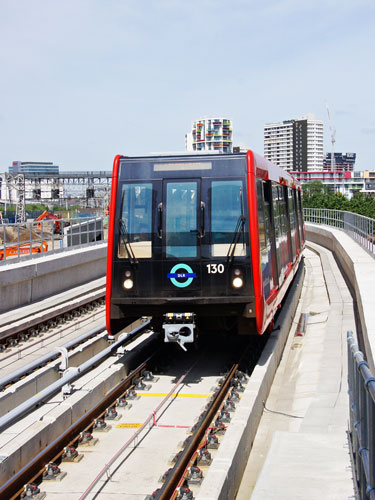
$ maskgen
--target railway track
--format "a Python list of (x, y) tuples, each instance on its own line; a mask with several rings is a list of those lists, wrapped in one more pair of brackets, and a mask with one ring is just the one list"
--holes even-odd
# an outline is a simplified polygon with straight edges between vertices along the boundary
[[(11, 482), (6, 483), (4, 494), (16, 499), (22, 490), (29, 493), (41, 489), (47, 492), (47, 497), (56, 498), (63, 495), (67, 498), (77, 498), (78, 491), (69, 497), (67, 493), (77, 481), (77, 475), (84, 474), (83, 470), (97, 471), (96, 480), (87, 481), (87, 491), (80, 490), (81, 498), (87, 498), (95, 486), (103, 488), (102, 478), (108, 474), (108, 465), (116, 467), (116, 462), (121, 461), (130, 453), (132, 463), (135, 459), (142, 461), (142, 451), (145, 446), (149, 453), (161, 453), (165, 458), (165, 463), (159, 462), (162, 468), (168, 468), (168, 456), (179, 454), (178, 441), (185, 441), (186, 433), (193, 428), (191, 436), (182, 453), (178, 455), (175, 472), (170, 472), (162, 490), (172, 481), (185, 483), (186, 477), (180, 473), (187, 470), (184, 464), (196, 462), (199, 453), (204, 462), (203, 466), (209, 462), (209, 446), (201, 446), (202, 440), (212, 442), (215, 449), (218, 443), (217, 435), (223, 433), (230, 419), (229, 414), (234, 408), (245, 379), (238, 371), (238, 363), (230, 369), (228, 377), (224, 379), (220, 374), (228, 363), (228, 354), (224, 355), (221, 350), (210, 349), (214, 358), (208, 363), (205, 355), (193, 353), (188, 361), (186, 354), (177, 352), (174, 346), (164, 346), (159, 356), (142, 363), (122, 382), (71, 428), (67, 429), (52, 443), (27, 466), (28, 476), (15, 475)], [(166, 352), (173, 353), (173, 361), (164, 374), (159, 373), (157, 378), (150, 375), (149, 370), (165, 362)], [(172, 433), (172, 437), (166, 441), (166, 449), (156, 450), (152, 428), (157, 432)], [(82, 442), (82, 433), (93, 430), (99, 433), (99, 442), (94, 448)], [(113, 449), (113, 439), (118, 443), (125, 439), (128, 445), (121, 448), (112, 461), (108, 454), (103, 455), (103, 449)], [(133, 407), (128, 410), (123, 397), (135, 388), (138, 398), (132, 402)], [(45, 481), (40, 485), (31, 482), (44, 476), (54, 476), (54, 481)], [(129, 446), (136, 441), (143, 442), (136, 454)], [(69, 463), (60, 463), (65, 450), (69, 454)], [(192, 464), (187, 469), (199, 475), (199, 466)], [(72, 456), (86, 456), (82, 464), (72, 460)], [(251, 370), (250, 363), (254, 363), (254, 348), (251, 362), (245, 361), (246, 370)], [(154, 479), (155, 490), (158, 489), (159, 470)], [(223, 402), (228, 389), (232, 392), (232, 397)], [(67, 470), (68, 474), (61, 484), (58, 480)], [(98, 464), (108, 464), (102, 471), (98, 470)], [(133, 466), (125, 460), (127, 470)], [(112, 484), (105, 481), (105, 489)], [(213, 427), (208, 435), (207, 430), (210, 425)], [(169, 393), (165, 393), (165, 387), (169, 387)], [(105, 433), (111, 423), (112, 429)], [(149, 391), (152, 382), (153, 393)], [(208, 408), (201, 408), (205, 402)], [(219, 410), (219, 415), (211, 422)], [(134, 426), (139, 428), (134, 434)], [(239, 351), (243, 352), (243, 343)], [(78, 442), (83, 443), (76, 448)], [(3, 493), (0, 489), (0, 499)], [(60, 492), (59, 485), (63, 487)]]
[[(21, 444), (19, 454), (25, 448), (32, 457), (29, 464), (21, 464), (20, 470), (21, 478), (26, 473), (27, 475), (37, 467), (35, 464), (39, 464), (42, 456), (56, 449), (56, 440), (60, 443), (60, 431), (59, 433), (60, 422), (52, 416), (54, 412), (61, 413), (61, 410), (66, 413), (66, 402), (67, 395), (62, 396), (57, 396), (54, 398), (42, 397), (38, 409), (20, 422), (6, 427), (2, 425), (3, 435), (2, 433), (3, 440), (8, 436), (8, 448), (3, 446), (0, 451), (1, 454), (14, 448), (12, 437), (20, 428), (20, 424), (24, 426), (26, 436), (22, 439), (22, 432), (17, 438), (20, 444), (23, 440), (23, 449)], [(83, 400), (72, 402), (70, 407), (67, 416), (70, 417), (71, 424), (68, 430), (68, 435), (72, 437), (78, 421), (79, 428), (83, 433), (85, 440), (87, 437), (87, 430), (95, 426), (100, 427), (101, 418), (105, 413), (105, 407), (113, 405), (112, 400), (106, 405), (107, 397), (105, 388), (101, 387), (99, 381), (99, 388), (95, 391), (94, 382), (89, 390), (87, 380), (94, 380), (100, 377), (106, 379), (114, 378), (114, 373), (111, 373), (111, 365), (116, 365), (116, 358), (95, 368), (95, 359), (93, 364), (94, 371), (86, 376), (86, 381), (81, 382), (77, 376), (77, 389), (83, 393)], [(140, 373), (137, 369), (133, 370), (133, 366), (138, 365), (140, 358), (144, 355), (151, 355), (152, 348), (154, 348), (157, 336), (153, 335), (143, 343), (142, 349), (136, 347), (139, 342), (138, 336), (142, 334), (141, 330), (148, 326), (145, 324), (136, 329), (124, 339), (124, 346), (130, 342), (134, 342), (135, 346), (126, 356), (126, 360), (122, 360), (122, 370), (118, 377), (121, 382), (115, 385), (114, 389), (109, 391), (110, 395), (118, 394), (118, 387), (125, 389), (121, 392), (125, 392), (131, 381)], [(8, 468), (8, 475), (13, 466), (10, 462), (16, 459), (15, 465), (17, 468), (17, 457), (6, 455), (2, 455), (2, 461), (1, 482), (5, 482), (4, 486), (0, 490), (0, 498), (13, 498), (13, 492), (16, 499), (21, 492), (14, 491), (15, 486), (19, 480), (18, 474), (15, 474), (10, 482), (5, 478), (7, 473), (3, 470)], [(33, 434), (33, 427), (35, 431), (35, 420), (46, 421), (50, 444), (43, 451), (43, 444), (38, 434), (38, 427)], [(86, 395), (89, 402), (95, 401), (93, 407), (86, 411), (87, 402), (84, 400)], [(126, 372), (132, 372), (132, 377), (125, 377), (128, 383), (124, 385), (122, 381)], [(33, 488), (26, 486), (25, 492), (29, 495)], [(84, 370), (82, 370), (82, 379), (84, 379)], [(5, 417), (0, 419), (1, 423)], [(100, 389), (103, 394), (100, 396)], [(75, 415), (79, 417), (77, 421)], [(73, 395), (74, 391), (69, 394)], [(116, 371), (116, 367), (112, 372)]]
[[(45, 337), (49, 336), (49, 332), (59, 326), (75, 320), (82, 315), (85, 315), (91, 311), (100, 308), (104, 311), (105, 297), (105, 289), (103, 285), (103, 280), (97, 280), (89, 287), (78, 287), (69, 294), (65, 293), (47, 300), (35, 304), (0, 316), (0, 353), (5, 351), (10, 352), (25, 342), (30, 342), (42, 335)], [(20, 352), (27, 349), (26, 345), (17, 351)], [(52, 336), (57, 335), (54, 332)]]

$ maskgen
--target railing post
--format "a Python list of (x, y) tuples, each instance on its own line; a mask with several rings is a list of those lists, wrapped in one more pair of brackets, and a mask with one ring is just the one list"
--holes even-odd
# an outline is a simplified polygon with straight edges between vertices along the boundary
[(372, 492), (372, 496), (375, 497), (375, 435), (375, 405), (374, 401), (375, 395), (375, 378), (369, 378), (366, 383), (366, 388), (368, 393), (367, 397), (368, 401), (368, 411), (367, 415), (368, 425), (368, 440), (369, 462), (369, 490), (373, 490)]

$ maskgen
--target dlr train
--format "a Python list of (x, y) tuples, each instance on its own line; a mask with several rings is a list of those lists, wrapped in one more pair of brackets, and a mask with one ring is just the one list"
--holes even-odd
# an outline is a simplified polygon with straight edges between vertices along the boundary
[(106, 319), (108, 332), (113, 335), (140, 316), (151, 316), (154, 327), (164, 333), (165, 342), (176, 342), (185, 350), (185, 343), (194, 342), (198, 331), (205, 333), (223, 331), (241, 334), (261, 334), (273, 324), (273, 319), (300, 263), (305, 239), (300, 185), (288, 173), (251, 151), (245, 153), (172, 155), (135, 157), (116, 156), (113, 169), (108, 241), (106, 304)]

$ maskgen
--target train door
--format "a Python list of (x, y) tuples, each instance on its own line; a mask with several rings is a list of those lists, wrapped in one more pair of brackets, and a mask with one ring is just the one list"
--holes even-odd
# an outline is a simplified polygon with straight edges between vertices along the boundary
[(203, 210), (201, 202), (201, 180), (196, 178), (189, 179), (169, 179), (163, 181), (162, 201), (158, 208), (161, 221), (159, 235), (162, 241), (162, 272), (163, 278), (162, 283), (163, 289), (173, 293), (183, 292), (184, 296), (196, 293), (200, 288), (200, 278), (201, 240), (202, 236), (201, 217)]
[(258, 178), (257, 181), (258, 216), (260, 250), (261, 256), (261, 264), (264, 293), (266, 301), (275, 287), (276, 266), (275, 259), (275, 253), (272, 249), (272, 245), (270, 221), (270, 205), (265, 195), (264, 190), (266, 187), (266, 183)]
[(293, 196), (293, 191), (289, 186), (287, 189), (287, 202), (289, 218), (290, 238), (291, 248), (292, 262), (294, 262), (296, 255), (296, 217)]
[(297, 199), (297, 192), (294, 188), (293, 191), (293, 204), (296, 221), (296, 249), (301, 249), (301, 241), (300, 216), (298, 208)]

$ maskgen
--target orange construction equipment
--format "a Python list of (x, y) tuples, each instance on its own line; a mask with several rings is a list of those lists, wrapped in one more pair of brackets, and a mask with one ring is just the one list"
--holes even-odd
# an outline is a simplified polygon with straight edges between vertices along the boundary
[(33, 253), (42, 253), (48, 251), (48, 245), (46, 241), (42, 241), (39, 246), (32, 246), (30, 251), (30, 243), (26, 243), (18, 246), (10, 246), (5, 249), (0, 249), (0, 260), (4, 260), (4, 252), (6, 257), (22, 255)]
[[(59, 217), (52, 213), (46, 210), (40, 215), (35, 219), (35, 222), (41, 221), (45, 219), (51, 220), (55, 220), (56, 221), (54, 225), (54, 233), (57, 234), (61, 234), (62, 232), (62, 227), (61, 222)], [(37, 226), (39, 230), (41, 229), (41, 225), (40, 224)]]

